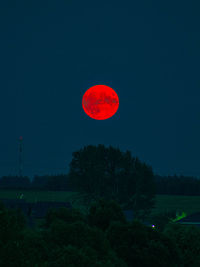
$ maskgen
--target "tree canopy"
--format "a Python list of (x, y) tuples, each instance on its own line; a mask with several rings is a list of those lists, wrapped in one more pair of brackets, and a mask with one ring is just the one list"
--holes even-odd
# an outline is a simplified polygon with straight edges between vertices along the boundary
[(84, 193), (88, 198), (90, 200), (101, 198), (116, 200), (127, 208), (133, 208), (138, 215), (142, 211), (146, 212), (152, 208), (155, 191), (153, 172), (151, 166), (141, 162), (136, 156), (136, 158), (132, 157), (130, 151), (123, 152), (118, 149), (111, 146), (109, 148), (102, 145), (95, 146), (89, 145), (73, 153), (70, 165), (69, 178), (69, 183), (74, 190)]
[(49, 211), (48, 217), (46, 216), (44, 225), (30, 228), (26, 225), (24, 218), (17, 210), (8, 210), (0, 203), (0, 266), (23, 267), (50, 267), (63, 266), (77, 267), (81, 266), (88, 267), (131, 267), (150, 266), (159, 267), (170, 266), (175, 267), (192, 266), (196, 267), (200, 266), (200, 230), (196, 227), (183, 226), (176, 223), (171, 223), (165, 226), (163, 230), (159, 230), (145, 225), (138, 221), (128, 222), (124, 220), (122, 213), (118, 204), (111, 201), (101, 200), (91, 205), (90, 214), (86, 215), (77, 210), (70, 210), (62, 209)]

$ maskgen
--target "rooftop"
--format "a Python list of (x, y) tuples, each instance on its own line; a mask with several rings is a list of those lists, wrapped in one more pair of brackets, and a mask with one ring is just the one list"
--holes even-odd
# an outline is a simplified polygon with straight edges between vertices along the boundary
[(179, 222), (177, 223), (188, 224), (200, 224), (200, 212), (196, 213), (195, 213), (188, 216), (176, 222)]

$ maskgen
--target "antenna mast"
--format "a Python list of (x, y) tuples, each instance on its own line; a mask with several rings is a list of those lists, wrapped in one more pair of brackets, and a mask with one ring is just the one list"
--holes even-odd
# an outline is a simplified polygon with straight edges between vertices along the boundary
[(21, 135), (19, 138), (19, 176), (22, 177), (23, 175), (23, 138)]

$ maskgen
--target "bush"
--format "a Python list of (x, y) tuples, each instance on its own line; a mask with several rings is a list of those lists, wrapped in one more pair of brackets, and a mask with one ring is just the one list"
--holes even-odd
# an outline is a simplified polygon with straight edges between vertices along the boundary
[(59, 209), (50, 209), (47, 213), (45, 217), (45, 226), (48, 227), (55, 221), (58, 219), (63, 221), (67, 223), (73, 223), (79, 221), (83, 221), (84, 223), (85, 219), (84, 216), (80, 211), (76, 209), (61, 208)]
[(194, 226), (186, 226), (178, 224), (172, 223), (165, 228), (164, 233), (172, 238), (172, 239), (177, 245), (180, 251), (183, 264), (183, 266), (191, 266), (196, 267), (200, 266), (200, 229)]
[(89, 225), (98, 227), (104, 231), (108, 228), (111, 222), (116, 221), (125, 222), (126, 220), (122, 210), (118, 204), (116, 202), (112, 201), (106, 201), (102, 199), (90, 206), (88, 217)]
[(115, 251), (119, 258), (124, 260), (128, 266), (141, 267), (158, 266), (162, 267), (173, 266), (179, 266), (180, 259), (177, 253), (176, 247), (171, 240), (161, 233), (149, 227), (147, 227), (138, 222), (134, 221), (133, 223), (129, 224), (116, 223), (112, 223), (107, 232), (107, 237), (111, 244), (111, 248)]

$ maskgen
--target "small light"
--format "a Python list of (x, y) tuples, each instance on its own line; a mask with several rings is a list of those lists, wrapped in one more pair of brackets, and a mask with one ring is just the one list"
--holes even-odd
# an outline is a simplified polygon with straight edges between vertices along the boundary
[(152, 225), (152, 228), (155, 228), (155, 225)]

